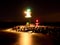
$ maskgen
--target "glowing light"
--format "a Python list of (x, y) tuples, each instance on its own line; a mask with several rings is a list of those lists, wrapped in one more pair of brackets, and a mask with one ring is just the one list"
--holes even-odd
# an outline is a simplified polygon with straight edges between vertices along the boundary
[(38, 22), (38, 20), (35, 21)]
[(29, 22), (27, 22), (26, 25), (29, 26)]
[(28, 10), (24, 12), (26, 14), (25, 18), (31, 18), (31, 10), (30, 9), (26, 9)]
[(35, 25), (34, 24), (30, 24), (30, 27), (35, 27)]
[(35, 25), (36, 23), (36, 27), (38, 27), (39, 23), (37, 18)]
[(32, 10), (28, 9), (26, 10), (29, 12)]
[(31, 45), (32, 41), (31, 42), (32, 38), (31, 40), (31, 35), (30, 35), (27, 33), (21, 33), (20, 37), (19, 41), (20, 39), (19, 43), (20, 41), (20, 45)]
[(36, 23), (36, 27), (38, 27), (38, 24), (40, 23)]

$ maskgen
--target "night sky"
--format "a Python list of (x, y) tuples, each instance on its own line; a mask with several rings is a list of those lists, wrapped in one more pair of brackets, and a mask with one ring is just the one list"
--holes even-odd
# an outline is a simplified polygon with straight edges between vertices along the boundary
[(49, 0), (51, 1), (47, 0), (43, 1), (45, 0), (11, 0), (13, 1), (9, 0), (2, 1), (4, 0), (0, 1), (0, 22), (25, 22), (25, 16), (24, 18), (25, 13), (24, 15), (24, 10), (29, 7), (31, 8), (32, 14), (32, 19), (31, 17), (32, 21), (36, 19), (38, 19), (42, 22), (60, 22), (60, 2), (55, 0)]

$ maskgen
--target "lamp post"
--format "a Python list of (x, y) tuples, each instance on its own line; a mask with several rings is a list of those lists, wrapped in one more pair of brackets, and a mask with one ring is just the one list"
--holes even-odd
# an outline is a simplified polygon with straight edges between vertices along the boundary
[(27, 19), (26, 25), (29, 26), (31, 22), (31, 9), (28, 9), (23, 13), (27, 14), (25, 15), (26, 21)]

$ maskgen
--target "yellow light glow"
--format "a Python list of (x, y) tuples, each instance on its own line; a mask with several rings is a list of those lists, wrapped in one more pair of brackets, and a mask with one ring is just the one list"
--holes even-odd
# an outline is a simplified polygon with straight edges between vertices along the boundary
[(21, 33), (21, 34), (20, 38), (21, 36), (20, 40), (20, 45), (31, 45), (32, 41), (31, 40), (31, 35), (30, 35), (27, 33)]

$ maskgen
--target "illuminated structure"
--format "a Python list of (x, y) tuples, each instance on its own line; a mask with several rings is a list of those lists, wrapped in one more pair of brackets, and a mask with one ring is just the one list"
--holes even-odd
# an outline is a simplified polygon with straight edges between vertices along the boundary
[(28, 10), (24, 12), (26, 14), (25, 18), (31, 18), (31, 10), (30, 9), (26, 9)]
[[(26, 20), (26, 25), (29, 26), (31, 22), (31, 9), (27, 9), (24, 13), (26, 14), (25, 19), (26, 17), (27, 22)], [(28, 24), (28, 22), (29, 22), (29, 23)]]
[(36, 23), (36, 27), (38, 27), (39, 23), (38, 19), (37, 18), (35, 25)]

